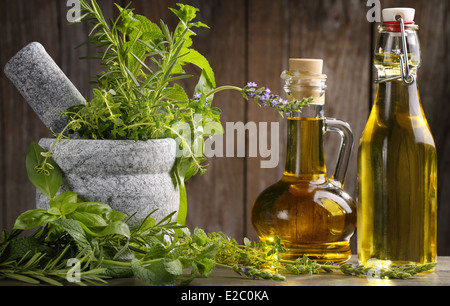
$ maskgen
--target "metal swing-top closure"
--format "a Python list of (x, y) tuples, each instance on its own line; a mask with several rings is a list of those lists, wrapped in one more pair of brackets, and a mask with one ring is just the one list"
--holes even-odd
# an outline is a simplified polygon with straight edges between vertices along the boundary
[(415, 9), (409, 8), (391, 8), (383, 10), (383, 18), (384, 22), (390, 24), (395, 23), (399, 23), (401, 35), (402, 50), (396, 50), (394, 54), (399, 56), (400, 63), (401, 75), (377, 80), (376, 83), (381, 83), (402, 79), (403, 83), (407, 85), (412, 85), (415, 81), (415, 76), (411, 72), (409, 66), (408, 51), (406, 39), (405, 23), (414, 24)]

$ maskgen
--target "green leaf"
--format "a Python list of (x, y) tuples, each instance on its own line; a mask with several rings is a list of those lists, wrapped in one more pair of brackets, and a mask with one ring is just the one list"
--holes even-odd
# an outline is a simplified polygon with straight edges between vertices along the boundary
[(41, 283), (39, 281), (35, 279), (24, 275), (12, 273), (4, 273), (4, 275), (8, 278), (14, 279), (16, 280), (30, 284), (37, 284)]
[(24, 212), (15, 220), (14, 229), (24, 230), (28, 230), (45, 225), (54, 221), (60, 218), (60, 216), (49, 214), (47, 210), (43, 209), (35, 209)]
[(80, 224), (76, 220), (68, 219), (59, 219), (53, 222), (53, 223), (59, 227), (73, 238), (81, 254), (89, 253), (92, 252), (92, 248), (87, 237), (85, 232)]
[(194, 231), (193, 237), (193, 241), (197, 244), (201, 246), (205, 245), (209, 240), (209, 239), (204, 231), (205, 230), (203, 230), (199, 228), (195, 228)]
[(128, 238), (130, 237), (130, 230), (127, 224), (121, 221), (116, 221), (111, 223), (110, 223), (104, 228), (102, 230), (97, 232), (99, 236), (116, 235), (122, 235)]
[(133, 273), (134, 271), (135, 276), (142, 280), (142, 281), (147, 282), (153, 285), (162, 286), (171, 286), (175, 285), (176, 275), (171, 274), (167, 271), (163, 260), (159, 260), (155, 262), (149, 264), (144, 267), (140, 261), (134, 258), (131, 262), (131, 266)]
[[(203, 90), (208, 88), (208, 91), (216, 87), (215, 75), (207, 59), (201, 54), (197, 51), (192, 49), (183, 49), (182, 54), (188, 53), (181, 58), (180, 57), (180, 62), (182, 65), (191, 64), (198, 66), (202, 71), (202, 78), (206, 79), (202, 81), (205, 88), (196, 88), (195, 92), (207, 92)], [(202, 89), (198, 91), (197, 89)]]
[(198, 82), (198, 83), (195, 88), (195, 92), (200, 93), (206, 93), (204, 94), (211, 92), (215, 87), (215, 85), (209, 78), (206, 71), (204, 70), (203, 70)]
[(181, 8), (179, 10), (171, 8), (169, 8), (179, 19), (187, 24), (191, 21), (196, 18), (196, 13), (200, 10), (196, 8), (189, 5), (186, 5), (179, 3), (176, 4)]
[[(135, 14), (134, 19), (140, 22), (138, 27), (135, 27), (134, 31), (130, 35), (130, 41), (134, 41), (136, 38), (144, 41), (151, 42), (163, 39), (164, 35), (158, 25), (152, 22), (146, 17), (141, 15)], [(140, 33), (140, 37), (137, 37), (139, 34)]]
[(171, 274), (177, 276), (182, 275), (183, 271), (183, 267), (181, 261), (178, 259), (170, 260), (172, 259), (166, 259), (168, 260), (164, 260), (164, 266), (166, 271)]
[(69, 215), (70, 219), (78, 221), (82, 223), (88, 227), (88, 228), (97, 227), (105, 227), (107, 226), (107, 222), (100, 215), (92, 213), (86, 212), (80, 212), (76, 211), (72, 213)]
[(76, 204), (77, 202), (77, 194), (73, 192), (70, 191), (59, 194), (52, 199), (50, 200), (49, 205), (51, 208), (56, 208), (62, 211), (62, 207), (65, 206), (63, 214), (68, 214), (73, 207), (74, 210), (75, 205), (70, 205), (70, 206), (67, 204)]
[(32, 142), (27, 153), (26, 160), (26, 168), (28, 177), (32, 184), (48, 198), (52, 199), (58, 191), (62, 183), (62, 176), (60, 168), (52, 158), (50, 158), (46, 161), (53, 167), (53, 170), (50, 170), (48, 175), (45, 173), (38, 173), (35, 168), (39, 166), (44, 162), (44, 158), (41, 153), (45, 153), (45, 150), (36, 143)]
[(214, 260), (209, 258), (205, 258), (200, 261), (196, 261), (198, 272), (199, 273), (201, 277), (207, 277), (210, 275), (216, 264)]
[(33, 274), (34, 277), (50, 285), (62, 287), (60, 286), (65, 286), (60, 282), (59, 282), (56, 280), (49, 277), (48, 277), (41, 275), (34, 273), (36, 274)]
[(104, 203), (94, 202), (85, 202), (83, 203), (78, 203), (76, 209), (77, 212), (84, 212), (93, 214), (101, 216), (104, 220), (111, 221), (120, 221), (127, 217), (126, 215), (122, 213), (112, 209), (110, 206)]
[(208, 118), (205, 120), (204, 133), (203, 137), (207, 137), (215, 135), (222, 135), (226, 132), (225, 131), (221, 122), (217, 118), (217, 120), (212, 118)]
[(187, 102), (190, 100), (189, 99), (186, 93), (183, 88), (179, 85), (175, 83), (172, 87), (168, 87), (163, 90), (162, 98), (177, 101), (183, 102)]
[(32, 256), (38, 252), (48, 252), (49, 248), (40, 241), (32, 236), (27, 236), (29, 237), (24, 237), (20, 238), (12, 239), (9, 245), (8, 250), (8, 257), (7, 261), (17, 259), (24, 258), (24, 256)]

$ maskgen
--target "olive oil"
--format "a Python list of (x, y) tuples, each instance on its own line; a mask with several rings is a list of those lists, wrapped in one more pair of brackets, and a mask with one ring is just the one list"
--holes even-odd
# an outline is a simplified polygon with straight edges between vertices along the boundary
[(336, 263), (346, 262), (351, 257), (350, 239), (355, 230), (356, 220), (356, 206), (352, 199), (345, 192), (326, 177), (326, 169), (324, 157), (323, 141), (324, 127), (325, 123), (323, 118), (288, 118), (288, 146), (285, 171), (281, 180), (263, 192), (254, 203), (252, 214), (253, 224), (261, 240), (272, 240), (275, 235), (279, 236), (288, 252), (281, 255), (285, 259), (294, 260), (305, 255), (314, 260), (321, 262), (332, 261)]
[[(358, 165), (358, 260), (365, 265), (369, 259), (377, 259), (388, 265), (402, 265), (431, 263), (436, 261), (437, 209), (437, 157), (435, 144), (421, 104), (417, 79), (417, 70), (420, 64), (420, 51), (416, 50), (408, 55), (411, 71), (415, 81), (409, 86), (400, 79), (377, 83), (376, 95), (374, 105), (359, 145)], [(385, 52), (375, 54), (375, 64), (379, 73), (379, 78), (387, 78), (401, 74), (400, 58), (386, 49), (381, 42), (399, 38), (397, 33), (391, 33), (381, 26), (380, 35), (386, 37), (379, 40), (379, 49)], [(408, 29), (408, 41), (416, 40), (416, 29)]]

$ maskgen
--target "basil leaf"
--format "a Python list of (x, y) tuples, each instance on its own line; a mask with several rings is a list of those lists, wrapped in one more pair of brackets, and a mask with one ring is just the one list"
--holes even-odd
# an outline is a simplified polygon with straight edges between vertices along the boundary
[(78, 203), (77, 206), (76, 211), (79, 212), (83, 212), (95, 214), (101, 216), (104, 220), (109, 221), (120, 221), (127, 217), (126, 216), (126, 215), (122, 213), (112, 209), (109, 205), (103, 203), (93, 202), (87, 202), (83, 203)]
[(60, 218), (60, 216), (49, 214), (47, 210), (43, 209), (36, 209), (30, 210), (25, 212), (19, 216), (16, 220), (14, 225), (14, 229), (23, 230), (29, 230), (55, 221)]
[(118, 235), (122, 235), (128, 238), (130, 237), (130, 230), (127, 224), (123, 222), (119, 221), (115, 221), (115, 222), (108, 224), (109, 225), (98, 233), (101, 236), (114, 235), (114, 234)]
[[(60, 194), (50, 200), (49, 204), (51, 208), (56, 208), (61, 210), (65, 203), (66, 204), (76, 204), (77, 202), (77, 194), (73, 192), (69, 191)], [(67, 206), (66, 209), (68, 209)], [(68, 212), (64, 213), (67, 214), (67, 213)], [(76, 205), (71, 205), (74, 206)]]
[(82, 223), (89, 228), (98, 227), (105, 227), (108, 225), (104, 219), (99, 215), (87, 212), (81, 212), (75, 211), (68, 216), (70, 219), (78, 221)]
[(26, 168), (29, 179), (34, 186), (43, 194), (48, 198), (52, 199), (58, 191), (62, 183), (62, 174), (60, 168), (52, 158), (50, 158), (46, 161), (54, 168), (47, 174), (43, 173), (39, 173), (36, 171), (36, 167), (41, 165), (45, 158), (41, 153), (45, 153), (45, 150), (36, 143), (32, 142), (27, 153), (26, 160)]

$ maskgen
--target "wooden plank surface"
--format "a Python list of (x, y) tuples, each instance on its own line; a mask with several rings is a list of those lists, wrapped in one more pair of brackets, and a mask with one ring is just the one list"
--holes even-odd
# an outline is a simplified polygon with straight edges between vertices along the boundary
[[(395, 287), (434, 286), (450, 286), (450, 257), (438, 257), (439, 263), (435, 271), (416, 275), (408, 279), (402, 280), (379, 279), (362, 276), (358, 277), (344, 274), (338, 271), (331, 273), (326, 273), (322, 271), (318, 274), (310, 275), (296, 275), (292, 273), (282, 274), (286, 277), (285, 281), (256, 280), (237, 275), (233, 270), (226, 268), (219, 267), (215, 268), (210, 276), (206, 278), (197, 278), (193, 280), (189, 286), (184, 287), (181, 291), (186, 292), (191, 289), (192, 290), (199, 291), (192, 287), (213, 287), (213, 291), (217, 292), (218, 294), (223, 293), (221, 287), (233, 287), (234, 290), (240, 290), (239, 287), (246, 287), (248, 291), (258, 287), (262, 289), (273, 286), (281, 287), (306, 287), (347, 286), (360, 287), (373, 286), (384, 287), (391, 286)], [(149, 287), (150, 285), (136, 278), (120, 278), (108, 280), (108, 285), (113, 287), (126, 286), (144, 286)], [(27, 284), (12, 280), (7, 279), (5, 280), (0, 280), (0, 287), (5, 286), (31, 286)], [(354, 255), (350, 262), (357, 265), (357, 259)], [(174, 288), (170, 288), (171, 292), (178, 292), (181, 290)], [(285, 291), (291, 294), (292, 291)]]
[[(352, 196), (356, 198), (356, 148), (370, 110), (373, 90), (370, 80), (373, 73), (372, 57), (375, 26), (366, 21), (367, 1), (357, 0), (279, 0), (275, 1), (263, 0), (193, 0), (185, 2), (200, 8), (199, 18), (210, 26), (212, 30), (202, 29), (195, 39), (196, 46), (209, 60), (216, 73), (218, 85), (233, 85), (242, 86), (250, 80), (271, 88), (273, 92), (282, 93), (281, 72), (286, 69), (289, 57), (323, 58), (325, 62), (324, 72), (329, 76), (325, 114), (349, 122), (355, 134), (355, 149), (352, 157), (345, 188)], [(210, 158), (207, 174), (193, 178), (188, 183), (189, 209), (188, 226), (201, 227), (208, 231), (222, 231), (239, 239), (245, 236), (257, 239), (249, 219), (252, 202), (263, 189), (279, 179), (283, 171), (286, 140), (285, 121), (274, 112), (245, 102), (238, 93), (228, 92), (217, 95), (215, 102), (223, 111), (223, 123), (254, 122), (279, 122), (279, 165), (273, 169), (260, 169), (261, 157)], [(416, 6), (423, 53), (423, 65), (420, 71), (420, 88), (425, 111), (437, 143), (439, 159), (439, 221), (438, 250), (441, 255), (450, 254), (450, 224), (446, 221), (450, 214), (450, 208), (446, 204), (450, 199), (450, 177), (449, 110), (450, 88), (445, 77), (449, 75), (450, 23), (448, 17), (450, 3), (446, 0), (384, 0), (383, 6)], [(92, 52), (91, 46), (74, 51), (75, 46), (86, 39), (90, 29), (88, 25), (67, 26), (65, 0), (16, 0), (8, 4), (8, 8), (0, 12), (1, 20), (0, 63), (2, 68), (12, 56), (29, 42), (39, 41), (84, 95), (90, 95), (89, 77), (97, 72), (98, 68), (93, 62), (81, 61), (77, 58)], [(50, 134), (8, 79), (2, 73), (0, 82), (0, 228), (10, 228), (19, 213), (34, 207), (34, 189), (28, 181), (25, 169), (25, 155), (30, 143)], [(166, 7), (175, 7), (176, 0), (164, 1), (133, 0), (133, 5), (138, 13), (155, 20), (164, 19), (172, 28), (177, 20)], [(333, 170), (337, 149), (336, 136), (326, 135), (326, 155), (329, 173)], [(100, 4), (107, 15), (114, 15), (113, 0), (100, 0)], [(189, 90), (193, 90), (193, 83), (185, 83)], [(247, 136), (247, 147), (254, 141)], [(125, 4), (126, 0), (119, 0), (119, 4)]]

